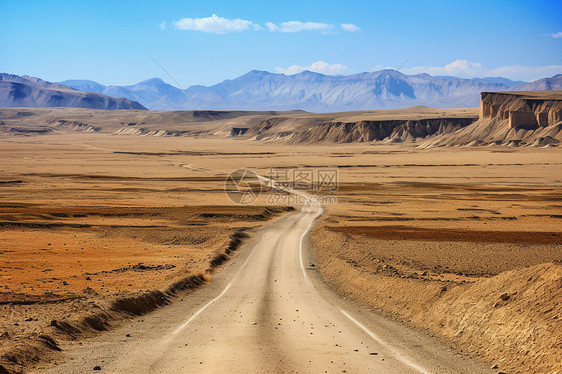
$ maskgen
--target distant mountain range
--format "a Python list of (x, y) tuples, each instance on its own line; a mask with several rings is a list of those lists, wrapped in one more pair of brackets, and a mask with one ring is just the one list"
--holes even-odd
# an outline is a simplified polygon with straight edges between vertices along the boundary
[[(59, 83), (81, 90), (89, 90), (111, 96), (122, 96), (137, 101), (152, 110), (202, 109), (223, 110), (302, 110), (316, 112), (327, 112), (376, 109), (393, 109), (419, 105), (442, 108), (465, 107), (479, 106), (479, 93), (486, 91), (530, 90), (535, 82), (529, 83), (498, 77), (466, 79), (449, 76), (439, 76), (433, 77), (427, 74), (408, 75), (389, 69), (375, 72), (357, 74), (346, 76), (332, 76), (306, 71), (293, 75), (277, 74), (255, 70), (232, 80), (228, 80), (209, 87), (197, 85), (189, 87), (185, 92), (156, 78), (128, 86), (104, 86), (96, 82), (71, 80)], [(541, 80), (546, 82), (560, 81), (560, 76)], [(539, 86), (548, 89), (555, 89), (556, 84), (549, 85), (544, 83)]]
[(123, 86), (105, 86), (94, 81), (88, 80), (67, 80), (59, 83), (73, 88), (77, 90), (94, 92), (115, 97), (125, 97), (139, 102), (149, 109), (154, 110), (164, 110), (201, 109), (184, 91), (166, 83), (158, 78), (152, 78), (133, 85)]
[[(419, 105), (439, 108), (474, 107), (479, 105), (479, 93), (485, 91), (535, 90), (549, 90), (562, 89), (562, 74), (528, 83), (499, 77), (465, 79), (451, 76), (431, 76), (427, 74), (407, 75), (395, 70), (388, 69), (379, 71), (343, 76), (331, 76), (308, 71), (293, 75), (278, 74), (255, 70), (232, 80), (228, 80), (212, 86), (191, 86), (185, 92), (157, 78), (149, 79), (133, 85), (123, 86), (106, 86), (91, 80), (67, 80), (56, 84), (25, 76), (19, 77), (28, 81), (35, 79), (36, 89), (61, 90), (65, 87), (76, 95), (88, 95), (85, 91), (112, 98), (118, 97), (129, 99), (118, 104), (107, 102), (108, 109), (122, 109), (126, 106), (140, 105), (152, 110), (302, 110), (314, 112), (327, 112), (402, 108)], [(54, 99), (36, 94), (37, 98), (29, 101), (31, 106), (81, 106), (80, 100), (73, 96), (68, 99), (72, 105), (63, 105), (65, 100), (56, 95)], [(10, 101), (2, 96), (0, 91), (0, 106), (13, 106)], [(21, 100), (14, 103), (20, 106)], [(90, 104), (86, 99), (84, 105)]]
[(558, 90), (562, 90), (562, 74), (558, 74), (550, 78), (545, 78), (514, 87), (513, 87), (512, 91), (543, 91)]
[(86, 92), (77, 90), (61, 84), (48, 82), (34, 77), (16, 75), (0, 73), (0, 107), (74, 107), (111, 110), (116, 109), (135, 109), (146, 110), (146, 108), (137, 102), (124, 98), (116, 98), (93, 92)]
[(254, 70), (242, 76), (208, 87), (198, 85), (189, 87), (185, 92), (156, 78), (128, 86), (104, 86), (96, 82), (67, 80), (59, 83), (81, 90), (90, 90), (112, 96), (122, 96), (139, 102), (148, 108), (155, 110), (195, 109), (230, 110), (302, 110), (316, 112), (348, 111), (362, 109), (392, 109), (418, 105), (449, 108), (456, 107), (478, 106), (480, 92), (506, 90), (523, 82), (516, 82), (503, 78), (463, 79), (455, 77), (433, 77), (427, 74), (422, 74), (409, 76), (394, 70), (388, 70), (344, 76), (331, 76), (307, 71), (294, 75), (277, 74)]

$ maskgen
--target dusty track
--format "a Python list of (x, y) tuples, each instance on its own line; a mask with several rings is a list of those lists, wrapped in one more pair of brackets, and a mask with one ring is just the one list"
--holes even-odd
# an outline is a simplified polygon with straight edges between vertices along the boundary
[(303, 242), (314, 220), (321, 213), (320, 208), (308, 207), (259, 232), (237, 257), (220, 272), (212, 284), (197, 291), (183, 300), (95, 339), (82, 346), (69, 347), (70, 360), (48, 370), (47, 373), (75, 373), (92, 371), (98, 365), (105, 373), (260, 373), (271, 372), (334, 373), (338, 372), (425, 373), (485, 373), (489, 371), (441, 346), (433, 339), (389, 321), (340, 299), (325, 288), (307, 259)]

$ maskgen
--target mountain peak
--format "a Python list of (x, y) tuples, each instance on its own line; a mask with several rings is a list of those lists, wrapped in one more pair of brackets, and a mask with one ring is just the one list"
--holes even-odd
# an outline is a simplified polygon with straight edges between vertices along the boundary
[(397, 70), (389, 68), (385, 69), (384, 69), (374, 72), (374, 73), (378, 75), (382, 75), (399, 76), (406, 76), (406, 75)]
[(310, 77), (325, 76), (325, 74), (320, 73), (308, 70), (305, 70), (297, 74), (294, 75), (298, 76), (305, 77)]
[(110, 110), (115, 109), (135, 109), (146, 110), (146, 108), (137, 102), (124, 98), (117, 98), (89, 91), (78, 90), (62, 84), (49, 82), (35, 77), (6, 74), (0, 74), (0, 107), (75, 107)]
[[(261, 70), (252, 70), (243, 75), (209, 86), (190, 86), (186, 92), (157, 78), (148, 79), (134, 85), (122, 86), (104, 86), (91, 81), (72, 80), (60, 82), (77, 90), (95, 92), (114, 97), (123, 97), (136, 101), (153, 110), (182, 110), (198, 109), (199, 103), (206, 108), (214, 110), (293, 110), (297, 109), (315, 112), (349, 111), (360, 109), (396, 109), (419, 105), (441, 108), (479, 106), (479, 92), (515, 90), (550, 90), (562, 88), (562, 75), (558, 75), (519, 86), (512, 87), (516, 82), (500, 77), (474, 78), (442, 77), (422, 73), (414, 75), (408, 75), (394, 69), (384, 69), (377, 71), (360, 73), (349, 75), (328, 75), (307, 70), (291, 75), (274, 73)], [(8, 81), (16, 79), (29, 83), (25, 78), (0, 73), (0, 81)]]
[(256, 77), (265, 76), (274, 75), (276, 74), (267, 71), (261, 70), (256, 70), (254, 69), (243, 75), (240, 77)]
[(136, 84), (141, 84), (158, 85), (162, 85), (166, 84), (163, 80), (157, 77), (154, 77), (140, 82)]

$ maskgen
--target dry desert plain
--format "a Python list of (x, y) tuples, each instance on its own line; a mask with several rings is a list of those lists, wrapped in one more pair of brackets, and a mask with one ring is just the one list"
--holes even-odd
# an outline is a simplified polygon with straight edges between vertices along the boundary
[(39, 371), (68, 359), (69, 352), (97, 337), (100, 330), (111, 330), (177, 298), (189, 298), (192, 289), (211, 280), (224, 260), (236, 257), (237, 248), (264, 227), (278, 223), (303, 207), (291, 200), (268, 200), (275, 190), (266, 190), (248, 207), (232, 203), (224, 192), (225, 180), (230, 171), (246, 167), (264, 176), (272, 169), (338, 169), (338, 190), (318, 193), (332, 196), (312, 229), (305, 257), (309, 270), (336, 293), (376, 314), (402, 323), (436, 339), (497, 372), (516, 373), (552, 373), (560, 370), (562, 319), (562, 229), (562, 151), (558, 148), (452, 147), (419, 150), (414, 143), (296, 144), (216, 137), (163, 137), (63, 131), (59, 132), (1, 136), (0, 145), (0, 371)]

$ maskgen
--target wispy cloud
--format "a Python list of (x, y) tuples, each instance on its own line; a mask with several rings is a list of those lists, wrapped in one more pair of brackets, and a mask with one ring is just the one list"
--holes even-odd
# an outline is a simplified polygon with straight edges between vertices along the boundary
[(443, 66), (420, 66), (406, 69), (402, 69), (404, 73), (409, 74), (427, 73), (431, 75), (446, 75), (457, 76), (466, 78), (481, 77), (492, 77), (499, 76), (515, 80), (530, 81), (562, 73), (562, 65), (535, 66), (535, 67), (519, 65), (502, 66), (495, 68), (488, 68), (477, 62), (473, 62), (465, 60), (457, 60)]
[(276, 32), (280, 32), (291, 33), (305, 31), (329, 31), (334, 29), (336, 27), (334, 25), (323, 23), (310, 22), (292, 21), (286, 22), (277, 25), (268, 21), (265, 25), (269, 31)]
[(165, 30), (167, 26), (167, 23), (164, 21), (160, 23), (159, 26), (161, 30)]
[(427, 73), (431, 75), (443, 75), (466, 76), (476, 76), (484, 72), (485, 70), (482, 65), (482, 64), (465, 60), (456, 60), (444, 66), (421, 66), (404, 69), (402, 70), (406, 73), (412, 74), (423, 73)]
[[(183, 18), (177, 21), (171, 23), (177, 29), (181, 30), (202, 31), (200, 32), (223, 34), (233, 32), (241, 32), (249, 30), (266, 30), (271, 32), (294, 33), (306, 31), (319, 32), (325, 34), (335, 33), (338, 29), (335, 25), (326, 23), (295, 21), (290, 21), (279, 23), (266, 22), (264, 26), (262, 26), (249, 20), (239, 19), (229, 19), (212, 14), (212, 16), (200, 18)], [(342, 30), (348, 32), (354, 32), (362, 30), (354, 24), (339, 24)], [(164, 30), (167, 24), (163, 21), (159, 27)]]
[(548, 34), (553, 38), (557, 38), (555, 39), (562, 38), (562, 32), (558, 32), (556, 33)]
[(344, 31), (349, 32), (354, 32), (361, 31), (361, 29), (357, 26), (353, 24), (340, 24), (340, 26)]
[(172, 23), (176, 29), (183, 30), (202, 31), (200, 32), (223, 34), (233, 32), (242, 32), (251, 29), (260, 29), (260, 26), (248, 20), (238, 19), (227, 19), (213, 14), (213, 16), (201, 18), (184, 18)]
[(348, 71), (348, 67), (344, 65), (340, 64), (330, 64), (326, 62), (322, 61), (317, 61), (308, 66), (304, 66), (294, 65), (287, 68), (276, 67), (276, 72), (285, 74), (290, 75), (297, 74), (306, 70), (307, 70), (324, 74), (339, 74), (344, 73)]

